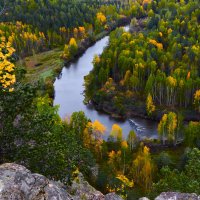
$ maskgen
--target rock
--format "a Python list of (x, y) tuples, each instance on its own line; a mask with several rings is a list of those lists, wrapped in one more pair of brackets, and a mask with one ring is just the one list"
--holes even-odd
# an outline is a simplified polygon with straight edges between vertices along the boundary
[(161, 193), (157, 198), (156, 196), (155, 200), (200, 200), (200, 196), (197, 196), (197, 195), (193, 193), (193, 194), (186, 193), (172, 192), (165, 192)]
[(96, 164), (95, 166), (91, 168), (91, 174), (92, 178), (96, 180), (98, 176), (99, 170), (99, 166)]
[(0, 199), (3, 200), (72, 200), (71, 196), (62, 188), (55, 182), (49, 180), (45, 177), (41, 175), (32, 173), (27, 169), (23, 166), (12, 163), (7, 163), (0, 166)]
[(122, 198), (114, 193), (109, 193), (105, 195), (105, 200), (124, 200)]
[(71, 193), (73, 197), (73, 200), (78, 200), (82, 199), (87, 200), (103, 200), (105, 199), (103, 194), (102, 193), (98, 191), (94, 188), (86, 181), (85, 180), (82, 174), (82, 173), (79, 172), (77, 176), (72, 183), (72, 184), (69, 191), (70, 191), (70, 195)]
[[(65, 190), (63, 184), (55, 181), (51, 181), (42, 175), (34, 173), (32, 173), (27, 169), (23, 166), (12, 163), (7, 163), (0, 166), (0, 200), (122, 200), (122, 198), (114, 193), (110, 193), (105, 195), (105, 196), (94, 188), (84, 179), (83, 175), (79, 172), (69, 188), (69, 190)], [(200, 196), (193, 194), (173, 192), (164, 192), (154, 199), (156, 200), (200, 200)], [(138, 200), (149, 200), (145, 197), (143, 197)], [(69, 191), (71, 194), (70, 196)]]
[(68, 192), (72, 195), (73, 199), (74, 200), (82, 200), (80, 199), (89, 200), (123, 200), (122, 198), (114, 193), (109, 193), (104, 196), (101, 192), (98, 191), (87, 182), (84, 178), (82, 174), (83, 173), (78, 172), (76, 177), (72, 183), (72, 184), (69, 188)]
[[(114, 193), (110, 193), (104, 196), (101, 192), (98, 191), (94, 188), (84, 179), (83, 175), (79, 172), (77, 176), (68, 190), (64, 190), (65, 186), (59, 182), (51, 181), (42, 175), (34, 173), (32, 173), (27, 169), (23, 166), (13, 163), (6, 163), (0, 166), (0, 200), (83, 200), (123, 200), (119, 196)], [(72, 195), (69, 194), (71, 191)]]

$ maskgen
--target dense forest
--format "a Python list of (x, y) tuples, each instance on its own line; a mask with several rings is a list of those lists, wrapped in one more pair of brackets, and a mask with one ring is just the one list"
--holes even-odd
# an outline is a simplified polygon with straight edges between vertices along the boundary
[(64, 0), (47, 1), (41, 0), (38, 1), (34, 0), (28, 1), (20, 0), (18, 1), (14, 0), (12, 1), (5, 1), (5, 5), (1, 1), (2, 7), (5, 6), (4, 15), (1, 16), (1, 22), (1, 29), (6, 37), (14, 40), (13, 44), (18, 53), (23, 56), (32, 54), (33, 51), (37, 52), (54, 47), (62, 46), (69, 41), (71, 37), (74, 37), (76, 30), (83, 27), (86, 32), (91, 36), (95, 30), (96, 33), (102, 31), (102, 24), (98, 24), (96, 17), (97, 13), (104, 13), (107, 17), (107, 28), (108, 28), (121, 17), (126, 13), (130, 6), (125, 6), (123, 2), (117, 1), (98, 1), (94, 0), (90, 1)]
[[(111, 99), (110, 108), (113, 112), (117, 112), (122, 115), (126, 113), (140, 101), (147, 102), (147, 115), (153, 115), (157, 110), (169, 108), (183, 110), (186, 108), (199, 111), (199, 106), (200, 70), (199, 65), (200, 61), (199, 56), (199, 28), (200, 18), (199, 5), (197, 1), (180, 2), (172, 1), (154, 1), (150, 4), (144, 4), (143, 7), (148, 16), (143, 22), (144, 29), (135, 32), (133, 28), (133, 33), (126, 33), (121, 28), (111, 34), (109, 45), (100, 57), (96, 56), (94, 60), (94, 69), (86, 79), (86, 101), (92, 100), (102, 107)], [(138, 25), (140, 19), (134, 18), (131, 25), (133, 26)], [(98, 79), (94, 78), (98, 74)]]
[[(200, 44), (200, 6), (198, 0), (161, 0), (113, 1), (49, 0), (15, 0), (9, 1), (3, 0), (1, 4), (0, 19), (0, 163), (13, 162), (23, 165), (35, 173), (40, 173), (55, 181), (60, 181), (67, 186), (72, 183), (75, 171), (80, 171), (93, 186), (104, 193), (113, 192), (118, 194), (124, 199), (137, 199), (145, 195), (152, 199), (162, 192), (167, 191), (174, 191), (200, 194), (200, 124), (198, 120), (200, 109)], [(58, 113), (59, 106), (53, 106), (53, 101), (43, 80), (32, 82), (26, 79), (27, 66), (16, 65), (16, 61), (21, 57), (26, 61), (26, 55), (32, 55), (59, 47), (62, 53), (57, 56), (66, 62), (76, 58), (77, 53), (88, 40), (94, 42), (110, 33), (109, 43), (101, 55), (95, 55), (93, 62), (94, 68), (85, 78), (85, 103), (91, 102), (101, 109), (105, 107), (120, 116), (131, 116), (131, 111), (138, 107), (145, 108), (145, 117), (154, 118), (158, 114), (163, 114), (159, 117), (158, 130), (158, 139), (141, 139), (134, 130), (129, 132), (127, 138), (121, 127), (114, 123), (106, 141), (102, 138), (107, 129), (101, 122), (89, 120), (83, 111), (75, 112), (69, 117), (61, 119)], [(129, 32), (117, 27), (125, 18), (132, 18)], [(196, 121), (184, 122), (186, 109), (196, 117)], [(94, 166), (98, 166), (98, 176), (91, 178), (91, 171)], [(53, 82), (47, 80), (49, 86), (53, 89)], [(39, 70), (39, 66), (35, 66), (34, 70)]]

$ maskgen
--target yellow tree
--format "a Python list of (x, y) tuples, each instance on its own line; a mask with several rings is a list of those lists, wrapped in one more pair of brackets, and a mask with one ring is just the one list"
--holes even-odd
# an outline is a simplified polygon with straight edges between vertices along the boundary
[(122, 132), (122, 128), (117, 124), (113, 124), (112, 129), (110, 135), (111, 136), (115, 139), (114, 140), (118, 141), (116, 142), (121, 142), (122, 140), (123, 133)]
[(116, 178), (122, 181), (124, 185), (130, 187), (131, 189), (134, 185), (134, 182), (131, 180), (130, 180), (125, 176), (121, 174), (116, 177)]
[(177, 126), (177, 115), (173, 112), (169, 112), (167, 120), (167, 124), (168, 136), (168, 140), (174, 142), (172, 143), (176, 144), (177, 137), (176, 139), (175, 134), (175, 133)]
[(79, 32), (81, 40), (82, 39), (86, 37), (86, 32), (84, 27), (79, 27)]
[(151, 113), (155, 111), (155, 105), (153, 104), (153, 100), (151, 94), (149, 93), (147, 97), (146, 104), (146, 108), (148, 115), (149, 115), (153, 114)]
[(145, 190), (143, 191), (148, 191), (151, 189), (152, 185), (152, 181), (153, 165), (150, 154), (149, 149), (148, 147), (142, 145), (140, 148), (141, 148), (138, 153), (137, 157), (136, 158), (133, 162), (133, 173), (134, 177), (133, 178), (138, 185), (142, 188)]
[(78, 47), (77, 43), (76, 42), (75, 38), (71, 38), (68, 45), (67, 43), (64, 47), (64, 51), (61, 56), (63, 59), (70, 59), (77, 53)]
[(76, 42), (75, 38), (71, 38), (69, 42), (69, 46), (70, 54), (72, 55), (76, 54), (77, 50), (78, 50), (78, 46)]
[(96, 30), (98, 32), (102, 30), (103, 28), (101, 27), (105, 26), (106, 22), (106, 17), (103, 13), (99, 12), (98, 14), (97, 12), (95, 24)]
[(12, 44), (10, 42), (6, 42), (5, 36), (4, 38), (3, 35), (0, 39), (0, 84), (1, 90), (8, 91), (12, 92), (13, 90), (13, 85), (16, 81), (16, 78), (14, 72), (15, 66), (14, 64), (10, 62), (10, 59), (15, 50), (12, 48)]
[(123, 155), (124, 153), (123, 158), (124, 156), (123, 163), (123, 175), (125, 172), (125, 153), (128, 147), (127, 141), (125, 140), (121, 142), (121, 147), (123, 151)]
[(198, 91), (197, 89), (194, 95), (194, 104), (196, 107), (199, 113), (200, 111), (200, 88)]
[(100, 12), (98, 14), (97, 12), (96, 18), (97, 16), (97, 20), (100, 25), (104, 25), (106, 22), (106, 18), (104, 14)]
[(112, 151), (108, 153), (108, 163), (111, 167), (112, 168), (114, 173), (120, 172), (121, 164), (121, 152), (120, 150), (116, 152), (112, 150)]
[(102, 137), (104, 134), (106, 130), (106, 127), (97, 120), (96, 119), (93, 123), (91, 122), (88, 123), (88, 129), (92, 132), (91, 136), (94, 144), (94, 148), (96, 148), (94, 150), (98, 152), (96, 153), (100, 153), (101, 158), (102, 157), (101, 146), (103, 141), (103, 137)]
[(64, 51), (61, 56), (63, 59), (70, 59), (70, 55), (69, 46), (66, 44), (64, 47)]
[(166, 136), (167, 130), (167, 114), (164, 114), (162, 117), (162, 118), (158, 125), (158, 133), (160, 137), (160, 141), (161, 139), (164, 145), (165, 143)]
[(150, 39), (149, 42), (150, 43), (157, 47), (158, 49), (162, 50), (163, 48), (163, 44), (162, 43), (158, 43), (156, 40)]
[(173, 142), (175, 145), (178, 138), (176, 137), (178, 137), (176, 133), (177, 131), (178, 122), (176, 113), (172, 112), (167, 113), (169, 114), (164, 114), (161, 120), (158, 125), (158, 132), (162, 141), (163, 141), (163, 144), (165, 144), (165, 140), (167, 137), (168, 141), (169, 141)]
[(117, 188), (116, 192), (119, 192), (124, 195), (121, 196), (125, 198), (122, 199), (126, 199), (127, 197), (127, 192), (126, 194), (127, 189), (133, 188), (134, 187), (134, 183), (133, 180), (129, 180), (124, 174), (118, 174), (116, 177), (117, 179), (121, 181), (121, 185)]
[(99, 56), (98, 55), (94, 55), (93, 61), (92, 62), (94, 66), (95, 64), (95, 66), (99, 64), (100, 62), (101, 61)]

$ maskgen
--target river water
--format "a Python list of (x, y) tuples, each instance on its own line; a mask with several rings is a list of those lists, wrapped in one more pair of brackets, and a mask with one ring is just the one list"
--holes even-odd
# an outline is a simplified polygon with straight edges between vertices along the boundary
[[(106, 126), (107, 129), (104, 138), (106, 139), (109, 134), (113, 124), (118, 124), (123, 130), (123, 134), (124, 138), (126, 138), (130, 130), (135, 130), (138, 136), (142, 138), (146, 137), (149, 138), (157, 138), (157, 123), (150, 120), (140, 118), (136, 117), (124, 121), (115, 119), (104, 113), (95, 110), (92, 105), (85, 105), (83, 102), (84, 98), (83, 94), (84, 88), (83, 83), (84, 85), (84, 77), (93, 69), (92, 61), (95, 54), (102, 54), (103, 50), (107, 45), (109, 40), (109, 36), (107, 36), (102, 39), (96, 42), (94, 45), (87, 49), (85, 53), (79, 58), (68, 66), (67, 67), (63, 67), (62, 71), (60, 75), (56, 80), (54, 84), (55, 96), (54, 101), (54, 105), (59, 105), (59, 114), (61, 118), (69, 117), (73, 112), (78, 111), (84, 111), (87, 117), (93, 121), (97, 120)], [(129, 30), (129, 25), (123, 28), (127, 31)]]

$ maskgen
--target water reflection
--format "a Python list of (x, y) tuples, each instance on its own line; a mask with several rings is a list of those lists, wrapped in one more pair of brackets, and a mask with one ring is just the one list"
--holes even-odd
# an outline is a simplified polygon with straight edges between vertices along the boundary
[[(83, 82), (84, 84), (84, 76), (88, 74), (92, 69), (92, 61), (95, 54), (101, 54), (104, 49), (108, 43), (109, 38), (110, 37), (106, 36), (91, 47), (75, 62), (71, 63), (68, 67), (64, 67), (62, 70), (62, 76), (56, 79), (54, 84), (55, 94), (54, 105), (60, 105), (59, 111), (59, 115), (63, 118), (70, 116), (73, 112), (78, 111), (84, 111), (87, 117), (93, 121), (97, 120), (104, 124), (108, 128), (105, 135), (105, 139), (108, 136), (113, 124), (116, 123), (120, 125), (123, 130), (124, 137), (128, 137), (127, 136), (130, 130), (135, 130), (137, 134), (142, 137), (155, 138), (157, 137), (157, 124), (151, 121), (139, 118), (134, 118), (130, 120), (123, 121), (115, 119), (104, 113), (95, 110), (92, 105), (84, 105), (83, 102), (84, 98), (82, 94), (84, 90)], [(124, 29), (128, 31), (129, 27), (128, 26)]]

